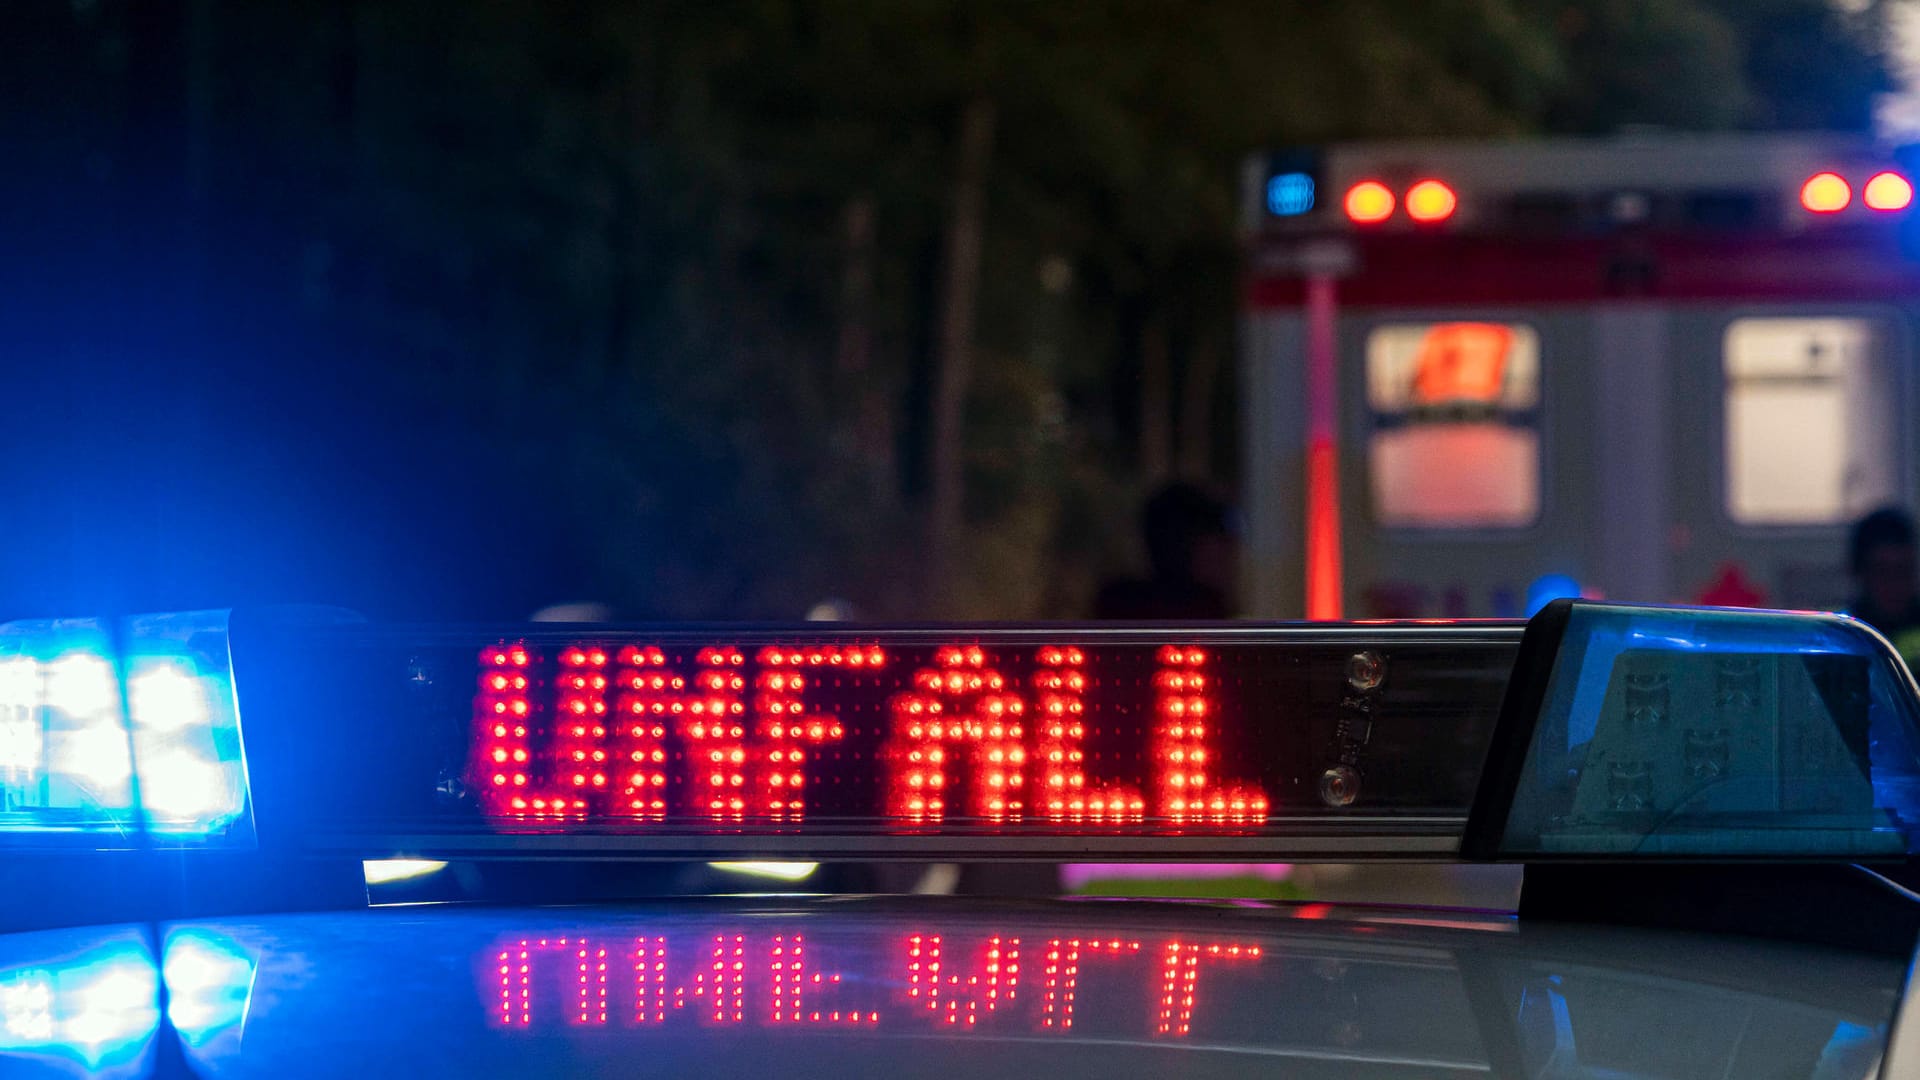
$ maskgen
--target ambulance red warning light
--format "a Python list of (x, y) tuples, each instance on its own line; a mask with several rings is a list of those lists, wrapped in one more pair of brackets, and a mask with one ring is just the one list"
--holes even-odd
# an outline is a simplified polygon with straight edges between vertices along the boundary
[(1412, 185), (1406, 193), (1405, 206), (1409, 218), (1416, 222), (1430, 224), (1442, 222), (1453, 216), (1458, 204), (1458, 197), (1450, 186), (1436, 179), (1424, 179)]
[(1384, 184), (1373, 180), (1366, 180), (1355, 184), (1348, 190), (1344, 202), (1344, 208), (1349, 219), (1358, 224), (1375, 224), (1386, 220), (1392, 215), (1395, 205), (1395, 198), (1392, 191)]
[(1863, 203), (1874, 211), (1889, 212), (1904, 210), (1911, 204), (1913, 197), (1913, 185), (1902, 175), (1889, 171), (1883, 171), (1870, 178), (1863, 189)]
[(1852, 201), (1852, 189), (1845, 179), (1833, 172), (1820, 172), (1808, 178), (1801, 187), (1800, 200), (1803, 207), (1810, 212), (1823, 214), (1836, 213), (1846, 209)]

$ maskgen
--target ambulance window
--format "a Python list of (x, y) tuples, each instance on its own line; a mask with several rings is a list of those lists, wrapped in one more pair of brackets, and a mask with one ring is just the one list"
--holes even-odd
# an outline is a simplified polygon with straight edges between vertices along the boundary
[(1751, 318), (1732, 321), (1725, 336), (1725, 495), (1728, 514), (1739, 523), (1781, 525), (1830, 524), (1847, 521), (1899, 496), (1898, 396), (1883, 329), (1872, 320), (1853, 318)]
[(1373, 417), (1368, 460), (1374, 520), (1387, 527), (1480, 529), (1522, 527), (1536, 521), (1540, 508), (1538, 335), (1528, 326), (1502, 323), (1454, 322), (1380, 326), (1370, 333), (1366, 347), (1367, 395)]

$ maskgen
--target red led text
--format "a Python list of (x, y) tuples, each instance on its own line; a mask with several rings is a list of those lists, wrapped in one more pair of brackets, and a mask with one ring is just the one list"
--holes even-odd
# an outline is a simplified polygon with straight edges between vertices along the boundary
[[(959, 644), (925, 650), (908, 673), (878, 644), (738, 646), (714, 644), (671, 656), (661, 647), (583, 643), (546, 652), (524, 643), (504, 643), (481, 651), (471, 774), (489, 816), (528, 819), (602, 816), (657, 822), (678, 819), (799, 821), (815, 803), (816, 768), (824, 752), (863, 748), (852, 758), (878, 771), (879, 800), (869, 813), (916, 823), (937, 823), (954, 814), (992, 822), (1133, 823), (1153, 814), (1177, 823), (1263, 823), (1270, 803), (1260, 786), (1220, 777), (1218, 699), (1208, 651), (1196, 646), (1164, 645), (1153, 657), (1151, 686), (1128, 723), (1145, 718), (1145, 777), (1103, 776), (1088, 756), (1097, 721), (1089, 711), (1092, 660), (1083, 646), (1051, 645), (1015, 652)], [(865, 748), (848, 747), (850, 728), (834, 708), (851, 694), (867, 693)], [(1008, 659), (1032, 674), (1018, 679), (1008, 674)]]

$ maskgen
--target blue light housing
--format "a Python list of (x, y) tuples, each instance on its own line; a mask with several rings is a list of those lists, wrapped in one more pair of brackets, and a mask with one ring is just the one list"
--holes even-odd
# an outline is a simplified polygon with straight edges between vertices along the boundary
[(1285, 217), (1302, 215), (1312, 210), (1316, 201), (1316, 185), (1313, 177), (1304, 172), (1294, 171), (1277, 174), (1268, 180), (1266, 190), (1267, 207), (1273, 215)]
[(65, 837), (92, 847), (130, 847), (142, 829), (160, 845), (252, 843), (248, 788), (228, 651), (227, 611), (132, 617), (122, 623), (123, 664), (116, 664), (113, 627), (98, 619), (20, 621), (0, 625), (0, 846), (30, 838), (53, 842)]
[(1920, 739), (1916, 739), (1916, 689), (1912, 677), (1885, 640), (1861, 622), (1839, 615), (1622, 606), (1557, 600), (1528, 626), (1464, 845), (1468, 855), (1509, 859), (1604, 856), (1901, 858), (1920, 844)]

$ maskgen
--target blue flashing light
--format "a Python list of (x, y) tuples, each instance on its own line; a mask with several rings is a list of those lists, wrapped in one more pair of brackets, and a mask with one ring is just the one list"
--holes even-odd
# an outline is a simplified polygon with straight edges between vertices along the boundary
[(168, 1016), (187, 1048), (201, 1050), (243, 1029), (251, 1002), (256, 970), (254, 957), (224, 936), (202, 928), (188, 927), (170, 930), (164, 948), (162, 969), (169, 993)]
[(156, 986), (152, 964), (136, 938), (56, 961), (0, 971), (0, 1057), (66, 1060), (91, 1071), (130, 1065), (143, 1057), (157, 1022)]
[[(1700, 857), (1898, 857), (1920, 850), (1920, 691), (1887, 642), (1863, 623), (1838, 615), (1572, 603), (1532, 726), (1497, 844), (1500, 858), (1646, 855)], [(1501, 800), (1482, 789), (1489, 806)]]
[(135, 617), (123, 623), (127, 708), (123, 713), (109, 625), (100, 620), (39, 620), (0, 624), (0, 844), (10, 837), (73, 838), (93, 846), (124, 846), (140, 826), (163, 844), (250, 842), (249, 796), (227, 647), (227, 612)]
[[(129, 933), (108, 941), (52, 958), (0, 967), (0, 1063), (77, 1066), (91, 1075), (145, 1075), (148, 1050), (158, 1026), (158, 988), (154, 964), (139, 936)], [(186, 1048), (200, 1058), (218, 1051), (217, 1041), (245, 1025), (257, 964), (250, 954), (222, 935), (198, 928), (182, 928), (168, 933), (161, 966), (168, 990), (168, 1016)], [(34, 934), (24, 940), (46, 942), (51, 935)]]
[(1549, 573), (1534, 579), (1527, 587), (1525, 614), (1530, 618), (1556, 599), (1577, 599), (1582, 595), (1579, 583), (1573, 578), (1565, 574)]
[(181, 661), (166, 659), (149, 662), (129, 677), (128, 692), (133, 712), (145, 726), (153, 730), (175, 732), (207, 725), (211, 720), (204, 682), (197, 671)]
[(1312, 210), (1316, 201), (1316, 183), (1308, 173), (1294, 171), (1275, 175), (1268, 180), (1266, 190), (1266, 200), (1269, 211), (1276, 216), (1299, 216)]

